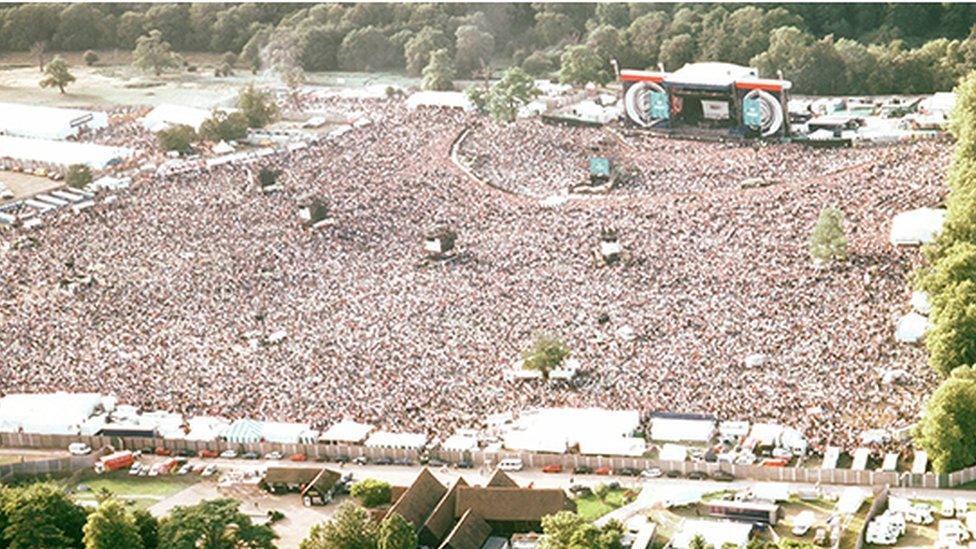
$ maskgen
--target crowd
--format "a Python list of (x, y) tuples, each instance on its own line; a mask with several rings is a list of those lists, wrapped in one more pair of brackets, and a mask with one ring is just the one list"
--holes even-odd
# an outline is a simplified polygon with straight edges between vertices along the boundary
[[(119, 201), (75, 215), (60, 215), (35, 232), (36, 246), (14, 248), (15, 233), (0, 234), (0, 391), (90, 390), (116, 394), (125, 402), (188, 413), (310, 422), (321, 428), (347, 416), (389, 428), (447, 436), (457, 427), (480, 427), (487, 414), (536, 406), (586, 406), (715, 414), (718, 418), (775, 421), (804, 430), (816, 450), (830, 444), (854, 448), (859, 431), (905, 425), (914, 420), (935, 382), (920, 348), (894, 342), (895, 319), (909, 309), (909, 275), (918, 262), (918, 251), (893, 249), (886, 239), (895, 212), (940, 204), (949, 146), (934, 142), (826, 152), (779, 144), (758, 148), (616, 136), (593, 129), (555, 128), (533, 120), (502, 127), (477, 115), (443, 110), (408, 111), (401, 101), (328, 99), (309, 102), (365, 110), (373, 122), (334, 139), (262, 160), (260, 165), (282, 170), (283, 192), (264, 196), (255, 185), (256, 164), (232, 164), (165, 177), (143, 172)], [(555, 207), (496, 191), (468, 177), (449, 158), (454, 138), (475, 125), (461, 151), (479, 175), (506, 189), (544, 194), (586, 177), (585, 159), (600, 147), (635, 171), (630, 183), (604, 199), (573, 200)], [(503, 381), (503, 372), (541, 332), (564, 340), (583, 369), (573, 381)], [(807, 239), (822, 206), (843, 209), (851, 259), (842, 265), (815, 266), (807, 254)], [(425, 262), (423, 236), (433, 226), (447, 226), (458, 233), (457, 255), (449, 262)], [(596, 255), (600, 230), (615, 227), (626, 254), (622, 264), (606, 267)], [(297, 212), (310, 195), (325, 200), (332, 222), (319, 230), (306, 229)], [(69, 292), (59, 283), (74, 270), (92, 275), (95, 284)], [(778, 179), (777, 185), (740, 190), (740, 180), (751, 175)], [(901, 384), (883, 385), (881, 371), (898, 368), (909, 374)], [(763, 355), (761, 365), (745, 366), (750, 355)], [(638, 337), (617, 337), (625, 326)]]

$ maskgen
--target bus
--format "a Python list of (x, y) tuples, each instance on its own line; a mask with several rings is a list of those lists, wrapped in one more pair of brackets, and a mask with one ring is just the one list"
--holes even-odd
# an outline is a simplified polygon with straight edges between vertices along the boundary
[(779, 517), (780, 507), (774, 503), (756, 502), (742, 502), (719, 500), (706, 503), (709, 515), (722, 518), (739, 521), (766, 523), (770, 525), (775, 525)]

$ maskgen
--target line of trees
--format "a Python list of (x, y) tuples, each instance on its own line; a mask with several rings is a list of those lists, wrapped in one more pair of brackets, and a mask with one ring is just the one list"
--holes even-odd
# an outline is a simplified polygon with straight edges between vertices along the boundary
[(533, 76), (559, 75), (565, 82), (606, 81), (612, 78), (611, 58), (633, 69), (663, 66), (670, 71), (692, 61), (725, 61), (756, 66), (767, 77), (781, 72), (795, 83), (796, 92), (817, 94), (920, 93), (949, 89), (976, 61), (976, 37), (969, 28), (976, 15), (974, 4), (772, 4), (727, 6), (702, 4), (323, 4), (307, 6), (288, 4), (200, 4), (23, 4), (0, 9), (0, 51), (81, 51), (103, 48), (134, 49), (154, 32), (176, 52), (201, 51), (236, 54), (254, 72), (268, 63), (261, 53), (273, 41), (289, 42), (297, 63), (304, 71), (401, 69), (419, 77), (433, 63), (438, 71), (429, 77), (431, 87), (446, 88), (444, 72), (464, 78), (482, 73), (492, 65), (519, 66)]
[(947, 176), (947, 182), (950, 192), (946, 200), (947, 212), (943, 230), (934, 244), (924, 250), (928, 265), (918, 273), (917, 286), (926, 293), (931, 305), (930, 319), (933, 324), (925, 339), (930, 366), (945, 379), (928, 401), (924, 416), (916, 428), (916, 443), (929, 453), (936, 471), (947, 472), (976, 464), (976, 340), (976, 177), (976, 71), (964, 79), (957, 89), (957, 104), (950, 122), (950, 130), (957, 140), (955, 155)]

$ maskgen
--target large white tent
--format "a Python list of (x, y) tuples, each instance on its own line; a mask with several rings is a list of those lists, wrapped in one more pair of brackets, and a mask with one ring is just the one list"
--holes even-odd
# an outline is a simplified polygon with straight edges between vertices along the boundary
[(522, 412), (518, 418), (502, 427), (502, 438), (507, 449), (558, 453), (564, 453), (571, 447), (577, 445), (591, 449), (598, 448), (606, 451), (598, 452), (604, 455), (619, 455), (610, 453), (613, 449), (627, 451), (622, 455), (632, 455), (635, 441), (621, 442), (607, 442), (608, 439), (630, 439), (640, 424), (640, 414), (634, 410), (625, 410), (621, 411), (596, 408), (543, 408)]
[(669, 441), (674, 442), (685, 441), (708, 442), (714, 434), (716, 423), (714, 419), (679, 415), (672, 416), (664, 415), (659, 416), (653, 415), (651, 419), (651, 439), (657, 441)]
[(324, 443), (341, 444), (358, 444), (363, 442), (374, 428), (372, 425), (357, 422), (350, 420), (343, 420), (333, 425), (320, 436), (319, 440)]
[(0, 399), (0, 432), (22, 432), (37, 434), (57, 434), (66, 435), (79, 434), (81, 426), (103, 405), (103, 396), (92, 393), (72, 393), (58, 392), (56, 393), (22, 394), (10, 394)]
[(75, 164), (84, 164), (94, 169), (101, 169), (130, 157), (133, 153), (132, 149), (106, 146), (89, 143), (82, 143), (29, 138), (0, 135), (0, 158), (9, 158), (22, 161), (36, 162), (64, 166)]
[(81, 128), (96, 130), (108, 126), (108, 114), (103, 112), (39, 106), (17, 103), (0, 103), (0, 134), (19, 137), (51, 139), (64, 139), (77, 136)]
[(143, 126), (151, 132), (157, 132), (175, 125), (187, 125), (198, 131), (203, 122), (211, 117), (211, 111), (204, 109), (179, 105), (163, 104), (154, 108), (141, 119)]
[(426, 435), (421, 433), (396, 433), (384, 431), (377, 431), (368, 438), (365, 443), (365, 447), (421, 450), (426, 444), (428, 439)]
[(945, 209), (920, 208), (896, 214), (892, 221), (890, 240), (893, 245), (917, 245), (931, 243), (941, 231), (945, 216)]

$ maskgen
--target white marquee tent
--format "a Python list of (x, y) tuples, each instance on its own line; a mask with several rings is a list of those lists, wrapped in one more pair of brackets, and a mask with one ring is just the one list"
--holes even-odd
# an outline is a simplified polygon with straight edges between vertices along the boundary
[(360, 423), (350, 420), (342, 420), (332, 426), (321, 435), (319, 440), (325, 443), (340, 444), (358, 444), (363, 442), (374, 429), (372, 425)]
[(72, 393), (59, 392), (55, 393), (21, 394), (10, 394), (0, 399), (0, 432), (21, 432), (39, 434), (57, 434), (66, 435), (79, 434), (81, 426), (100, 408), (104, 406), (103, 396), (93, 393)]
[(198, 131), (203, 122), (212, 116), (210, 110), (180, 105), (163, 104), (154, 108), (142, 118), (141, 122), (146, 129), (152, 132), (157, 132), (175, 125), (187, 125)]
[(29, 138), (0, 135), (0, 158), (11, 158), (16, 160), (38, 162), (63, 166), (68, 166), (74, 164), (84, 164), (94, 169), (102, 169), (130, 157), (133, 153), (132, 149), (106, 146), (89, 143), (82, 143)]
[(108, 126), (108, 115), (104, 112), (48, 107), (16, 103), (0, 103), (0, 134), (19, 137), (63, 140), (69, 137), (77, 136), (81, 128), (96, 130)]
[(610, 450), (626, 450), (625, 455), (631, 455), (635, 446), (634, 441), (626, 442), (615, 442), (613, 449), (607, 439), (629, 439), (640, 426), (640, 414), (635, 410), (618, 411), (595, 408), (542, 408), (523, 412), (517, 419), (502, 427), (502, 438), (506, 449), (559, 453), (564, 453), (571, 447), (577, 445), (604, 450), (601, 455), (619, 455), (609, 453)]
[(661, 417), (651, 416), (651, 439), (657, 441), (669, 441), (673, 442), (686, 441), (706, 442), (710, 440), (715, 431), (715, 420), (700, 418), (670, 417)]
[(417, 433), (396, 433), (384, 431), (377, 431), (368, 438), (365, 443), (366, 447), (401, 449), (408, 449), (421, 450), (426, 444), (428, 439), (425, 434)]

